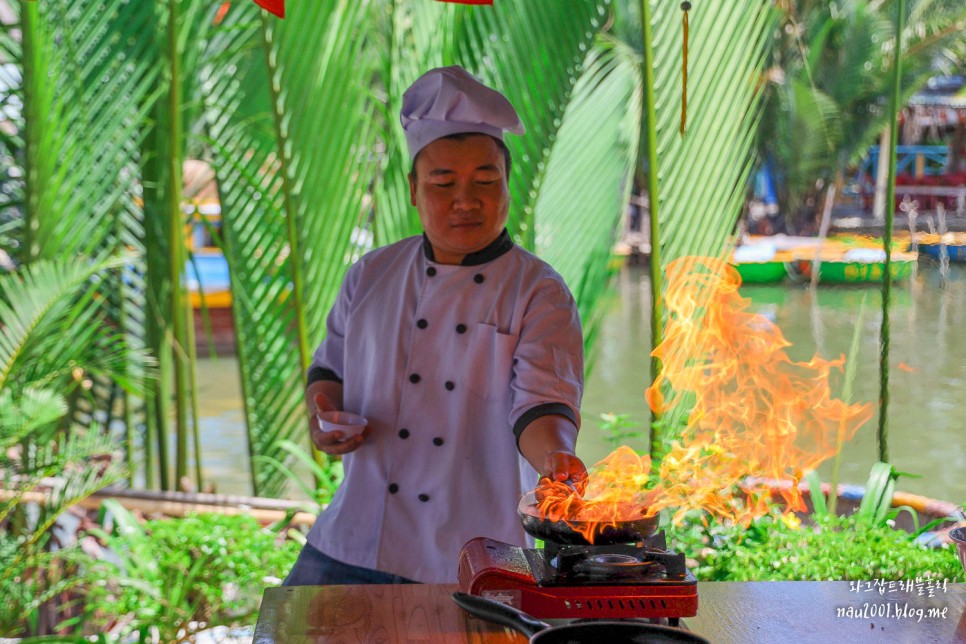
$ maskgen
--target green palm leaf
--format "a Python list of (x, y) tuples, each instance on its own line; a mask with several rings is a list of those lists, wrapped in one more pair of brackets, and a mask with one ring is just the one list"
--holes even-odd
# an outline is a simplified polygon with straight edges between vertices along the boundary
[(681, 21), (678, 7), (664, 3), (656, 4), (653, 17), (655, 60), (662, 61), (655, 73), (656, 132), (658, 145), (660, 250), (663, 264), (688, 255), (720, 256), (728, 242), (728, 235), (742, 210), (746, 186), (753, 164), (753, 135), (760, 116), (761, 94), (759, 80), (776, 17), (769, 1), (744, 0), (726, 5), (708, 3), (691, 12), (689, 56), (687, 129), (683, 138), (679, 133), (681, 94)]
[(596, 305), (609, 279), (608, 262), (617, 224), (628, 200), (638, 153), (642, 107), (642, 82), (639, 57), (624, 44), (602, 38), (590, 52), (567, 108), (548, 161), (545, 175), (535, 205), (536, 247), (541, 256), (558, 270), (570, 286), (578, 303), (588, 346), (601, 312)]
[(138, 149), (131, 143), (144, 116), (130, 100), (150, 93), (157, 77), (151, 64), (141, 55), (143, 38), (132, 38), (121, 45), (115, 35), (121, 29), (136, 29), (144, 22), (143, 11), (119, 0), (106, 3), (85, 0), (68, 4), (44, 2), (22, 4), (23, 45), (18, 52), (11, 37), (6, 48), (23, 70), (25, 175), (27, 188), (25, 215), (28, 237), (24, 258), (59, 257), (102, 249), (112, 232), (117, 203), (133, 192), (136, 176), (130, 169)]
[[(746, 188), (755, 160), (753, 145), (761, 114), (761, 77), (777, 15), (769, 1), (744, 0), (727, 4), (708, 3), (691, 10), (687, 86), (687, 119), (685, 135), (680, 134), (682, 83), (682, 22), (676, 5), (652, 2), (653, 59), (659, 63), (655, 65), (653, 90), (656, 119), (649, 136), (655, 137), (656, 156), (648, 159), (650, 172), (657, 172), (658, 195), (650, 194), (651, 204), (658, 204), (657, 239), (652, 241), (664, 269), (671, 261), (692, 256), (722, 256), (726, 251), (729, 235), (742, 210)], [(664, 413), (661, 423), (664, 441), (673, 439), (677, 428), (682, 426), (690, 410), (682, 405), (672, 410), (658, 410)], [(652, 274), (653, 309), (663, 316), (661, 274)], [(685, 351), (692, 355), (701, 355), (699, 347), (675, 347), (673, 351)], [(651, 448), (655, 457), (662, 448), (659, 439)], [(695, 293), (699, 308), (707, 294)], [(661, 337), (654, 337), (653, 345), (660, 344)]]
[[(71, 366), (62, 356), (77, 354), (70, 349), (78, 334), (63, 334), (73, 323), (72, 318), (82, 314), (85, 307), (73, 304), (71, 296), (93, 276), (130, 261), (131, 257), (111, 257), (88, 262), (75, 260), (57, 262), (41, 261), (16, 273), (0, 276), (0, 318), (5, 322), (0, 329), (0, 390), (17, 382), (35, 381), (35, 378), (21, 378), (20, 374), (35, 370), (30, 359), (42, 361), (46, 367), (36, 371), (53, 376), (49, 368), (52, 360), (60, 362), (62, 366), (54, 372), (61, 375)], [(86, 334), (86, 329), (77, 332)], [(50, 353), (59, 349), (61, 353)], [(31, 350), (38, 347), (42, 350)]]
[[(251, 454), (290, 463), (291, 455), (282, 448), (285, 440), (305, 441), (304, 376), (312, 348), (322, 337), (325, 318), (345, 271), (358, 251), (352, 244), (353, 234), (364, 225), (370, 201), (367, 191), (377, 166), (372, 154), (378, 132), (369, 116), (372, 110), (366, 70), (374, 68), (366, 39), (357, 37), (372, 17), (371, 3), (363, 2), (306, 3), (293, 8), (285, 22), (259, 20), (257, 11), (246, 6), (232, 7), (218, 37), (227, 40), (217, 48), (232, 53), (232, 58), (212, 59), (208, 71), (207, 112), (221, 194), (226, 254), (232, 274), (233, 305)], [(279, 494), (286, 480), (279, 470), (253, 460), (253, 484), (257, 494)], [(239, 105), (251, 99), (256, 78), (262, 78), (273, 89), (263, 112), (249, 112), (244, 120), (235, 117)], [(238, 78), (223, 73), (226, 63), (241, 71)]]
[[(80, 254), (97, 254), (128, 249), (142, 255), (142, 212), (135, 202), (142, 127), (159, 77), (153, 39), (153, 6), (149, 3), (80, 1), (71, 3), (39, 2), (16, 3), (11, 7), (20, 11), (20, 21), (3, 26), (0, 44), (5, 59), (18, 65), (22, 79), (21, 96), (24, 105), (17, 135), (4, 139), (8, 158), (24, 160), (23, 234), (16, 258), (28, 263), (39, 258), (70, 258)], [(79, 363), (95, 364), (105, 341), (84, 321), (105, 318), (124, 333), (127, 345), (135, 349), (126, 364), (116, 362), (105, 380), (94, 378), (97, 383), (114, 381), (141, 388), (147, 376), (139, 349), (144, 346), (143, 277), (133, 266), (104, 275), (98, 297), (77, 313), (76, 324), (65, 323), (58, 337)], [(96, 385), (85, 397), (73, 396), (71, 417), (87, 424), (97, 411), (110, 415), (116, 387)], [(138, 412), (124, 400), (132, 440)], [(52, 336), (31, 340), (37, 348), (58, 342)], [(34, 375), (40, 376), (45, 360), (31, 364)], [(68, 361), (62, 360), (52, 377), (61, 377)], [(23, 32), (22, 45), (15, 32), (18, 28)]]
[(509, 179), (511, 200), (508, 228), (515, 239), (528, 249), (536, 250), (535, 204), (539, 195), (550, 155), (586, 55), (605, 16), (606, 1), (590, 0), (571, 1), (565, 4), (550, 0), (530, 0), (526, 2), (508, 2), (491, 11), (462, 6), (455, 8), (451, 58), (506, 95), (516, 108), (528, 132), (523, 137), (507, 136), (507, 143), (514, 160), (513, 170)]

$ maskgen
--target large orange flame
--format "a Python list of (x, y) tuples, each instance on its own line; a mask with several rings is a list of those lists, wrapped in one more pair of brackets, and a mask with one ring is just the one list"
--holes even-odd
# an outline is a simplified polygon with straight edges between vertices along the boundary
[[(665, 419), (680, 417), (683, 429), (662, 459), (658, 473), (650, 474), (650, 460), (623, 446), (592, 468), (583, 500), (565, 485), (544, 483), (537, 490), (542, 516), (550, 520), (616, 522), (673, 508), (677, 523), (690, 511), (699, 509), (732, 521), (746, 523), (767, 511), (770, 492), (763, 483), (748, 485), (748, 477), (768, 478), (795, 483), (780, 489), (789, 510), (805, 509), (797, 485), (803, 474), (836, 453), (874, 413), (871, 404), (851, 405), (832, 397), (829, 380), (834, 371), (842, 371), (845, 356), (829, 361), (816, 355), (807, 362), (793, 362), (784, 351), (790, 344), (776, 325), (763, 316), (747, 311), (750, 300), (739, 295), (740, 276), (725, 261), (690, 257), (669, 263), (664, 301), (669, 314), (663, 342), (651, 353), (662, 361), (662, 370), (644, 396), (653, 410)], [(650, 479), (651, 489), (643, 488)]]

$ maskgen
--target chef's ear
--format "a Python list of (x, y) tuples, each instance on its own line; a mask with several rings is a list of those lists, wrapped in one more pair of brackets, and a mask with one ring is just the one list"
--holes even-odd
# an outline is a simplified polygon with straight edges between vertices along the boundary
[(410, 189), (410, 197), (412, 206), (416, 206), (416, 188), (415, 169), (408, 174), (409, 185)]

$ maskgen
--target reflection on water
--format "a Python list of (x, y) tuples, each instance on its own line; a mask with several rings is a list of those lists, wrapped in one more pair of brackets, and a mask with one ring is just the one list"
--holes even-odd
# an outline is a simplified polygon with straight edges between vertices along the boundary
[(203, 478), (213, 483), (218, 493), (248, 495), (252, 493), (251, 477), (237, 360), (233, 356), (199, 360), (198, 372)]
[[(922, 479), (901, 478), (900, 489), (958, 503), (966, 501), (966, 441), (961, 427), (966, 407), (966, 268), (953, 264), (944, 287), (936, 265), (922, 264), (917, 279), (895, 287), (892, 293), (889, 407), (888, 414), (890, 460), (900, 471), (921, 475)], [(864, 302), (858, 369), (851, 402), (875, 402), (879, 395), (879, 342), (881, 315), (881, 292), (878, 287), (822, 287), (814, 293), (799, 285), (764, 286), (754, 285), (741, 289), (752, 301), (753, 309), (776, 322), (792, 345), (787, 351), (793, 360), (809, 360), (816, 352), (827, 359), (848, 353), (859, 314)], [(586, 383), (583, 405), (584, 425), (578, 446), (579, 455), (591, 464), (612, 450), (598, 426), (600, 413), (628, 414), (644, 428), (648, 413), (643, 395), (648, 384), (650, 287), (645, 268), (627, 267), (619, 274), (615, 294), (604, 304), (607, 308), (595, 351), (595, 369)], [(198, 380), (202, 385), (202, 431), (205, 477), (215, 481), (219, 492), (249, 494), (250, 478), (236, 361), (230, 358), (201, 361)], [(839, 474), (843, 483), (863, 484), (877, 456), (875, 418), (846, 445)], [(629, 441), (635, 449), (646, 450), (646, 438)], [(828, 463), (819, 471), (826, 480), (831, 468)]]

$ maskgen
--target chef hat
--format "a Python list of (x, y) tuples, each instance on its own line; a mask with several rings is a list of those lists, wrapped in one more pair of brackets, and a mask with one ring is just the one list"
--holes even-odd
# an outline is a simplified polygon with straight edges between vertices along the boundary
[(489, 135), (503, 141), (504, 130), (520, 135), (524, 133), (525, 129), (512, 105), (502, 94), (482, 84), (462, 67), (454, 65), (430, 70), (418, 78), (404, 93), (400, 118), (405, 133), (411, 160), (423, 147), (440, 138), (457, 133), (480, 133)]

